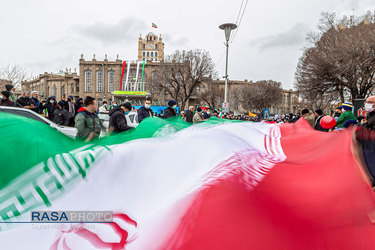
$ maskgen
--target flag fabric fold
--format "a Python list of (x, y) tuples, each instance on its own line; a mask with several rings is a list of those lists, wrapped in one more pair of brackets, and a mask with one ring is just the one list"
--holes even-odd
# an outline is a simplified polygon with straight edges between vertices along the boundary
[[(21, 142), (18, 149), (1, 155), (2, 168), (0, 197), (1, 243), (9, 249), (236, 249), (371, 249), (375, 244), (374, 234), (375, 198), (365, 174), (353, 153), (352, 135), (350, 130), (337, 133), (323, 133), (308, 129), (308, 123), (303, 119), (294, 124), (285, 125), (243, 122), (228, 122), (213, 118), (199, 125), (192, 125), (179, 120), (163, 120), (156, 118), (146, 118), (135, 130), (86, 144), (69, 139), (43, 124), (13, 115), (0, 115), (0, 130), (6, 135), (0, 150), (15, 148)], [(111, 210), (114, 214), (114, 222), (106, 224), (48, 224), (48, 228), (38, 224), (20, 224), (11, 222), (30, 220), (30, 212), (34, 210), (62, 211), (67, 210)], [(36, 132), (32, 135), (27, 133), (21, 138), (16, 137), (18, 130), (29, 128)], [(42, 134), (48, 135), (50, 140), (45, 140)], [(24, 157), (14, 157), (22, 152)]]

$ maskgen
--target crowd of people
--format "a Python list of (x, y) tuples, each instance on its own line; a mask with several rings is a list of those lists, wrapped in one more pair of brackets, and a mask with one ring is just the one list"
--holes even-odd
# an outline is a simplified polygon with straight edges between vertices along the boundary
[[(44, 116), (59, 125), (76, 127), (78, 131), (77, 137), (86, 140), (90, 140), (99, 136), (100, 132), (103, 128), (103, 124), (104, 116), (109, 115), (109, 123), (108, 134), (123, 132), (133, 128), (127, 124), (125, 117), (130, 111), (137, 112), (139, 123), (148, 117), (157, 117), (167, 119), (173, 117), (179, 116), (185, 121), (191, 123), (199, 123), (214, 117), (231, 120), (237, 120), (258, 122), (261, 120), (259, 116), (243, 114), (235, 115), (233, 113), (223, 114), (220, 109), (216, 109), (211, 112), (211, 108), (190, 106), (187, 110), (182, 110), (178, 115), (177, 108), (177, 102), (174, 100), (170, 100), (166, 109), (158, 114), (152, 110), (152, 98), (146, 98), (143, 106), (137, 110), (132, 106), (130, 102), (126, 101), (119, 105), (116, 101), (109, 102), (103, 101), (102, 106), (98, 107), (96, 99), (89, 96), (84, 99), (80, 98), (75, 99), (73, 96), (63, 96), (62, 100), (57, 101), (55, 96), (51, 96), (43, 100), (39, 100), (39, 96), (37, 91), (24, 91), (18, 99), (15, 94), (13, 85), (8, 84), (1, 93), (0, 98), (0, 106), (8, 106), (29, 109)], [(266, 122), (275, 123), (294, 123), (303, 117), (314, 129), (325, 132), (344, 129), (354, 125), (360, 125), (375, 129), (375, 96), (371, 96), (366, 100), (364, 109), (368, 112), (367, 117), (361, 116), (356, 117), (353, 113), (353, 104), (347, 101), (337, 108), (332, 116), (325, 115), (321, 109), (316, 109), (313, 113), (308, 109), (304, 109), (295, 114), (292, 113), (288, 114), (276, 115), (271, 119), (266, 119)]]

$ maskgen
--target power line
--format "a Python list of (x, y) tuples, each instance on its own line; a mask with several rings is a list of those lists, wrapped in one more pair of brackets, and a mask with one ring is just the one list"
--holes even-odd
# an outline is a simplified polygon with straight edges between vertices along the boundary
[(244, 14), (245, 13), (248, 2), (248, 0), (246, 0), (245, 6), (244, 6), (240, 20), (238, 24), (238, 25), (237, 29), (236, 29), (232, 39), (230, 43), (233, 43), (234, 40), (240, 27)]
[(242, 0), (240, 8), (237, 16), (236, 23), (237, 25), (238, 23), (239, 17), (242, 9), (244, 0)]

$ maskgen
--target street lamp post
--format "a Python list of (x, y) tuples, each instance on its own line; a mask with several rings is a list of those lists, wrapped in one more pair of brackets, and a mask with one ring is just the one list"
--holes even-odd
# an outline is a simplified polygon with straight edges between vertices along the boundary
[(228, 75), (228, 58), (229, 42), (231, 31), (237, 28), (237, 25), (232, 23), (227, 23), (220, 25), (219, 28), (225, 31), (225, 35), (226, 41), (225, 45), (226, 47), (226, 59), (225, 78), (225, 85), (224, 104), (226, 108), (230, 108), (229, 107), (227, 104), (227, 93)]

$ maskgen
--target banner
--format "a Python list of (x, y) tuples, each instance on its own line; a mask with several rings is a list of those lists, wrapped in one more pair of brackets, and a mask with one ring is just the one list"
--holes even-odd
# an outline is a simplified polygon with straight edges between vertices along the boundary
[[(200, 124), (192, 125), (177, 118), (170, 120), (147, 118), (135, 129), (88, 143), (72, 140), (46, 124), (26, 118), (0, 112), (0, 130), (2, 137), (0, 160), (1, 164), (0, 193), (0, 242), (3, 249), (216, 249), (357, 249), (372, 249), (375, 245), (375, 196), (365, 172), (352, 152), (353, 146), (352, 130), (329, 133), (314, 131), (303, 117), (293, 124), (271, 124), (221, 120), (214, 118)], [(108, 223), (91, 222), (90, 212), (94, 214), (110, 215)], [(80, 212), (84, 215), (79, 223), (72, 223), (69, 219)]]
[(134, 88), (133, 90), (135, 91), (139, 91), (138, 88), (138, 77), (139, 73), (140, 61), (137, 61), (136, 75), (135, 79)]
[(129, 90), (128, 85), (129, 74), (130, 74), (131, 61), (128, 61), (128, 65), (126, 77), (125, 86), (124, 90), (127, 90), (125, 91)]

